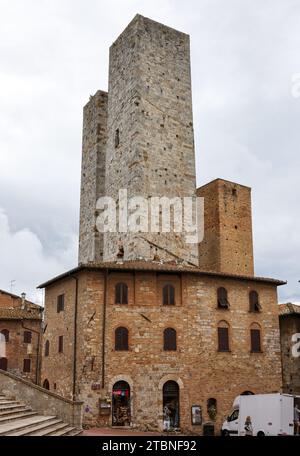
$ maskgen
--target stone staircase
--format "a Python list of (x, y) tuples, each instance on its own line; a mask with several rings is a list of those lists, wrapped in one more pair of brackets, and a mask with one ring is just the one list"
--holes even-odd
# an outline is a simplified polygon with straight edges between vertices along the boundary
[(64, 422), (60, 419), (54, 416), (45, 416), (39, 414), (26, 405), (16, 400), (10, 398), (0, 393), (0, 437), (3, 436), (75, 436), (81, 434), (82, 431)]

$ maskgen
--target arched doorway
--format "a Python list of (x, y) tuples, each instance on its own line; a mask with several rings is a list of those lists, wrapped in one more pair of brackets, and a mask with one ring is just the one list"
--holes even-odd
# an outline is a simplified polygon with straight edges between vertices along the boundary
[(48, 379), (45, 379), (43, 383), (43, 388), (49, 390), (50, 390), (50, 385)]
[(179, 388), (178, 384), (174, 381), (169, 381), (164, 384), (163, 389), (163, 406), (164, 428), (165, 431), (172, 430), (179, 428)]
[(130, 426), (131, 422), (131, 415), (130, 392), (130, 387), (128, 383), (124, 381), (119, 381), (114, 384), (112, 392), (112, 426)]

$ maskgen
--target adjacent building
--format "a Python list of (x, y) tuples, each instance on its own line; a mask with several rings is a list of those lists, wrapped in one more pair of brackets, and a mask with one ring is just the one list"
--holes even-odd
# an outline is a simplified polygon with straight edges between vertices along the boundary
[[(282, 381), (277, 288), (285, 282), (254, 276), (250, 188), (219, 178), (196, 190), (194, 141), (191, 96), (189, 36), (139, 15), (138, 14), (110, 48), (109, 93), (98, 91), (84, 109), (79, 252), (79, 266), (42, 284), (45, 289), (45, 330), (43, 344), (42, 385), (64, 396), (84, 401), (84, 421), (86, 425), (130, 426), (142, 429), (161, 430), (179, 429), (184, 432), (202, 432), (202, 423), (213, 422), (217, 430), (231, 408), (234, 398), (240, 394), (280, 392)], [(97, 201), (102, 196), (113, 198), (120, 206), (119, 196), (122, 189), (130, 196), (182, 198), (200, 196), (204, 198), (204, 240), (198, 244), (188, 244), (180, 231), (134, 233), (124, 230), (100, 233), (97, 227), (99, 212)]]
[(281, 344), (282, 366), (283, 372), (283, 391), (286, 393), (300, 395), (300, 306), (290, 303), (279, 305), (279, 314), (280, 326)]
[(0, 369), (9, 371), (15, 374), (23, 377), (37, 384), (40, 380), (42, 329), (43, 308), (27, 300), (25, 294), (20, 297), (6, 291), (0, 290)]

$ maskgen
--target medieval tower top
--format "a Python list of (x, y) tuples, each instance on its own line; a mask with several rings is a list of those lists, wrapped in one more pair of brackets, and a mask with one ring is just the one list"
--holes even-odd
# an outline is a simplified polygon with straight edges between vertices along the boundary
[(102, 234), (97, 231), (96, 224), (97, 213), (96, 204), (98, 198), (105, 195), (111, 197), (119, 204), (119, 191), (126, 189), (128, 198), (139, 195), (145, 198), (156, 197), (178, 197), (195, 196), (196, 185), (191, 83), (189, 36), (142, 16), (137, 15), (113, 44), (110, 49), (108, 94), (104, 92), (97, 92), (84, 109), (84, 115), (79, 258), (80, 263), (104, 261), (145, 259), (150, 260), (156, 258), (167, 262), (178, 258), (198, 265), (198, 253), (196, 244), (187, 244), (183, 233), (167, 232), (109, 232)]

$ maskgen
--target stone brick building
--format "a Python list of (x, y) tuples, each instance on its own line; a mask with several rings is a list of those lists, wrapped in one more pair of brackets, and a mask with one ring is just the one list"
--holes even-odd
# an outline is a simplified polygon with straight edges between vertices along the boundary
[(279, 308), (280, 332), (281, 340), (282, 366), (283, 374), (283, 391), (287, 393), (300, 395), (300, 350), (295, 347), (296, 353), (293, 352), (293, 346), (295, 346), (300, 339), (300, 306), (290, 303), (285, 304), (281, 304)]
[[(146, 429), (180, 429), (185, 432), (201, 432), (203, 422), (214, 421), (218, 430), (235, 397), (240, 394), (278, 392), (282, 386), (277, 290), (284, 282), (254, 276), (250, 188), (218, 179), (196, 190), (191, 96), (189, 36), (137, 15), (110, 48), (109, 93), (98, 91), (84, 109), (79, 255), (79, 266), (41, 285), (45, 290), (45, 325), (42, 374), (43, 385), (67, 397), (84, 401), (84, 422), (88, 425), (131, 426)], [(182, 233), (168, 232), (148, 233), (108, 232), (102, 234), (97, 231), (98, 198), (105, 195), (118, 200), (118, 191), (125, 188), (129, 195), (181, 197), (198, 195), (204, 197), (204, 238), (201, 244), (187, 244)]]
[(22, 297), (0, 290), (0, 369), (9, 371), (30, 380), (38, 385), (40, 379), (41, 343), (43, 309), (39, 306), (25, 299), (25, 295)]

